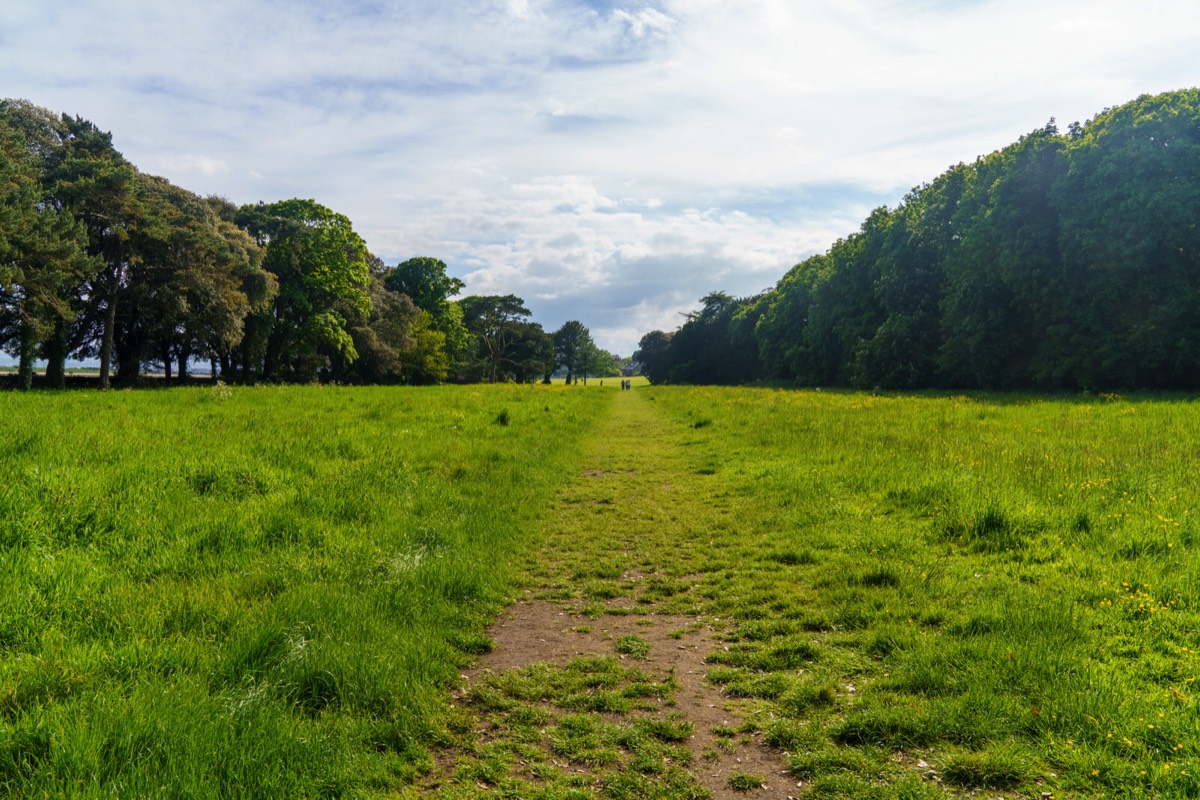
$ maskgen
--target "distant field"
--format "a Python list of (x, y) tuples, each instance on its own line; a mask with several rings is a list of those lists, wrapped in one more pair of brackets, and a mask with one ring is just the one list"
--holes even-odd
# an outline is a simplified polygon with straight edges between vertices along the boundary
[[(898, 397), (832, 392), (639, 386), (634, 393), (532, 387), (386, 389), (200, 387), (152, 392), (0, 395), (0, 793), (20, 796), (206, 796), (211, 786), (238, 797), (390, 795), (420, 778), (447, 741), (468, 749), (471, 729), (446, 708), (461, 667), (491, 646), (484, 630), (519, 584), (573, 612), (576, 627), (609, 613), (689, 615), (715, 630), (722, 644), (706, 666), (740, 725), (718, 733), (770, 744), (805, 798), (996, 796), (1200, 797), (1200, 572), (1198, 550), (1200, 407), (1192, 398)], [(489, 770), (464, 769), (442, 797), (499, 796), (508, 766), (537, 755), (527, 741), (488, 747)], [(571, 797), (675, 796), (648, 770), (634, 795), (613, 795), (620, 781), (573, 787)], [(623, 423), (640, 426), (617, 445), (599, 434)]]
[[(631, 377), (633, 378), (613, 377), (606, 377), (602, 378), (588, 377), (586, 385), (582, 378), (577, 381), (576, 386), (599, 387), (616, 389), (620, 389), (620, 385), (623, 380), (629, 380), (633, 387), (646, 386), (650, 385), (648, 379), (642, 376)], [(565, 378), (556, 378), (552, 380), (552, 384), (559, 386), (565, 385)]]

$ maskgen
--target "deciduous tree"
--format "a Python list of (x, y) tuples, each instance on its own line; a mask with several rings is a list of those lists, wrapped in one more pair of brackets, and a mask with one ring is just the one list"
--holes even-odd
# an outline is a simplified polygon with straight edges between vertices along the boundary
[(259, 375), (266, 380), (314, 381), (321, 370), (329, 368), (335, 356), (351, 363), (358, 357), (345, 315), (338, 308), (344, 304), (358, 314), (369, 314), (367, 249), (347, 218), (311, 200), (292, 199), (281, 202), (242, 207), (238, 221), (267, 250), (263, 266), (274, 275), (279, 287), (271, 307)]

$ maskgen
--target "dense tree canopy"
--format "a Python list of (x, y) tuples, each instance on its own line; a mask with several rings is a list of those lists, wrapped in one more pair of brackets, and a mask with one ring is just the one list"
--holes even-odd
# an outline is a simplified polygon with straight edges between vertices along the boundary
[(569, 320), (553, 334), (554, 368), (565, 372), (566, 383), (571, 384), (582, 378), (585, 385), (589, 376), (600, 377), (615, 376), (621, 374), (616, 358), (610, 353), (598, 347), (594, 341), (588, 328), (577, 320)]
[(336, 358), (352, 363), (358, 355), (347, 326), (349, 317), (369, 315), (372, 306), (367, 289), (369, 275), (365, 242), (354, 231), (349, 219), (311, 200), (292, 199), (275, 203), (241, 207), (239, 222), (265, 249), (264, 267), (274, 275), (280, 286), (266, 322), (269, 328), (258, 374), (264, 379), (315, 380), (321, 370), (327, 370)]
[[(19, 358), (19, 386), (27, 390), (32, 384), (34, 359), (40, 354), (40, 345), (70, 318), (69, 289), (93, 266), (86, 254), (87, 239), (84, 227), (46, 192), (44, 176), (49, 167), (50, 149), (58, 140), (53, 130), (22, 130), (16, 126), (0, 125), (0, 341)], [(42, 121), (35, 109), (0, 106), (0, 113), (5, 115), (34, 112), (30, 121), (36, 125)], [(30, 141), (39, 133), (47, 137), (41, 148)]]
[(428, 323), (432, 331), (441, 334), (446, 357), (449, 362), (460, 363), (468, 357), (470, 341), (463, 319), (462, 308), (450, 299), (460, 293), (465, 286), (464, 282), (447, 274), (447, 266), (443, 261), (428, 257), (416, 257), (405, 261), (384, 273), (383, 284), (388, 290), (408, 296), (415, 306), (428, 314)]
[(578, 375), (587, 375), (592, 361), (592, 352), (595, 348), (590, 332), (578, 319), (565, 322), (553, 335), (556, 366), (566, 369), (566, 381), (571, 384)]
[(507, 381), (526, 382), (540, 378), (553, 371), (554, 357), (554, 345), (552, 337), (545, 333), (540, 325), (531, 321), (531, 314), (521, 298), (511, 295), (498, 296), (468, 296), (459, 301), (465, 326), (474, 343), (474, 356), (465, 366), (465, 377), (469, 380), (492, 382)]
[(35, 359), (48, 360), (45, 385), (63, 387), (67, 358), (99, 357), (101, 387), (108, 387), (111, 369), (117, 383), (133, 384), (146, 365), (182, 380), (194, 361), (208, 361), (214, 376), (236, 382), (329, 380), (362, 383), (432, 383), (448, 380), (530, 381), (544, 379), (554, 368), (553, 340), (532, 320), (523, 300), (514, 296), (452, 299), (465, 287), (439, 259), (418, 256), (391, 268), (370, 253), (348, 218), (312, 200), (296, 199), (238, 206), (220, 197), (202, 198), (162, 178), (141, 173), (113, 147), (111, 136), (84, 119), (56, 114), (22, 100), (0, 101), (0, 348), (18, 357), (21, 388), (32, 386)]
[(647, 334), (637, 356), (654, 381), (734, 383), (757, 379), (900, 389), (939, 387), (1070, 389), (1133, 388), (1200, 389), (1200, 92), (1193, 90), (1143, 97), (1060, 133), (1052, 122), (1001, 151), (955, 167), (909, 193), (895, 209), (877, 208), (855, 233), (797, 265), (761, 297), (737, 301), (715, 291), (677, 332)]

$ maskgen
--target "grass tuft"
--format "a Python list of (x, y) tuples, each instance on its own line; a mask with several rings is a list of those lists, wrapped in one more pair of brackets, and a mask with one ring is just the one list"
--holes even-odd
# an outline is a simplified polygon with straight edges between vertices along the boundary
[(616, 643), (616, 651), (621, 654), (636, 659), (643, 659), (648, 658), (650, 652), (651, 646), (649, 642), (642, 638), (634, 635), (627, 635), (619, 638)]
[(727, 782), (728, 786), (735, 791), (750, 791), (758, 789), (765, 785), (764, 779), (760, 776), (748, 773), (740, 772), (734, 772), (728, 777)]
[(1016, 789), (1030, 777), (1027, 773), (1028, 768), (1024, 758), (1010, 747), (979, 752), (965, 751), (946, 756), (942, 764), (941, 775), (947, 783), (969, 789), (984, 789), (1005, 790)]

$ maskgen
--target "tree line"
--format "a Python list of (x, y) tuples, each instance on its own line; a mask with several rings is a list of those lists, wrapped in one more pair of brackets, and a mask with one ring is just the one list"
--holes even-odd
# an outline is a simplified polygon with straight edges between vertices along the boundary
[(854, 233), (793, 267), (771, 290), (744, 299), (713, 291), (675, 332), (653, 331), (642, 338), (635, 356), (653, 382), (736, 383), (759, 380), (888, 389), (947, 388), (1067, 390), (1125, 388), (1200, 390), (1200, 91), (1190, 90), (1143, 97), (1060, 132), (1053, 121), (1000, 151), (951, 168), (931, 182), (913, 189), (894, 209), (877, 208)]
[(312, 200), (295, 199), (239, 206), (219, 196), (202, 197), (137, 169), (114, 148), (111, 135), (81, 117), (55, 114), (25, 100), (0, 100), (0, 348), (18, 359), (18, 387), (32, 387), (35, 361), (46, 360), (45, 386), (63, 388), (68, 359), (99, 359), (99, 386), (136, 384), (147, 366), (163, 372), (167, 380), (186, 380), (191, 363), (208, 362), (213, 376), (236, 383), (337, 381), (351, 383), (413, 383), (548, 380), (557, 369), (570, 376), (617, 374), (617, 361), (594, 344), (587, 327), (573, 320), (551, 334), (534, 321), (523, 300), (513, 295), (456, 297), (465, 286), (437, 259), (421, 256), (390, 267), (370, 252), (348, 218)]

